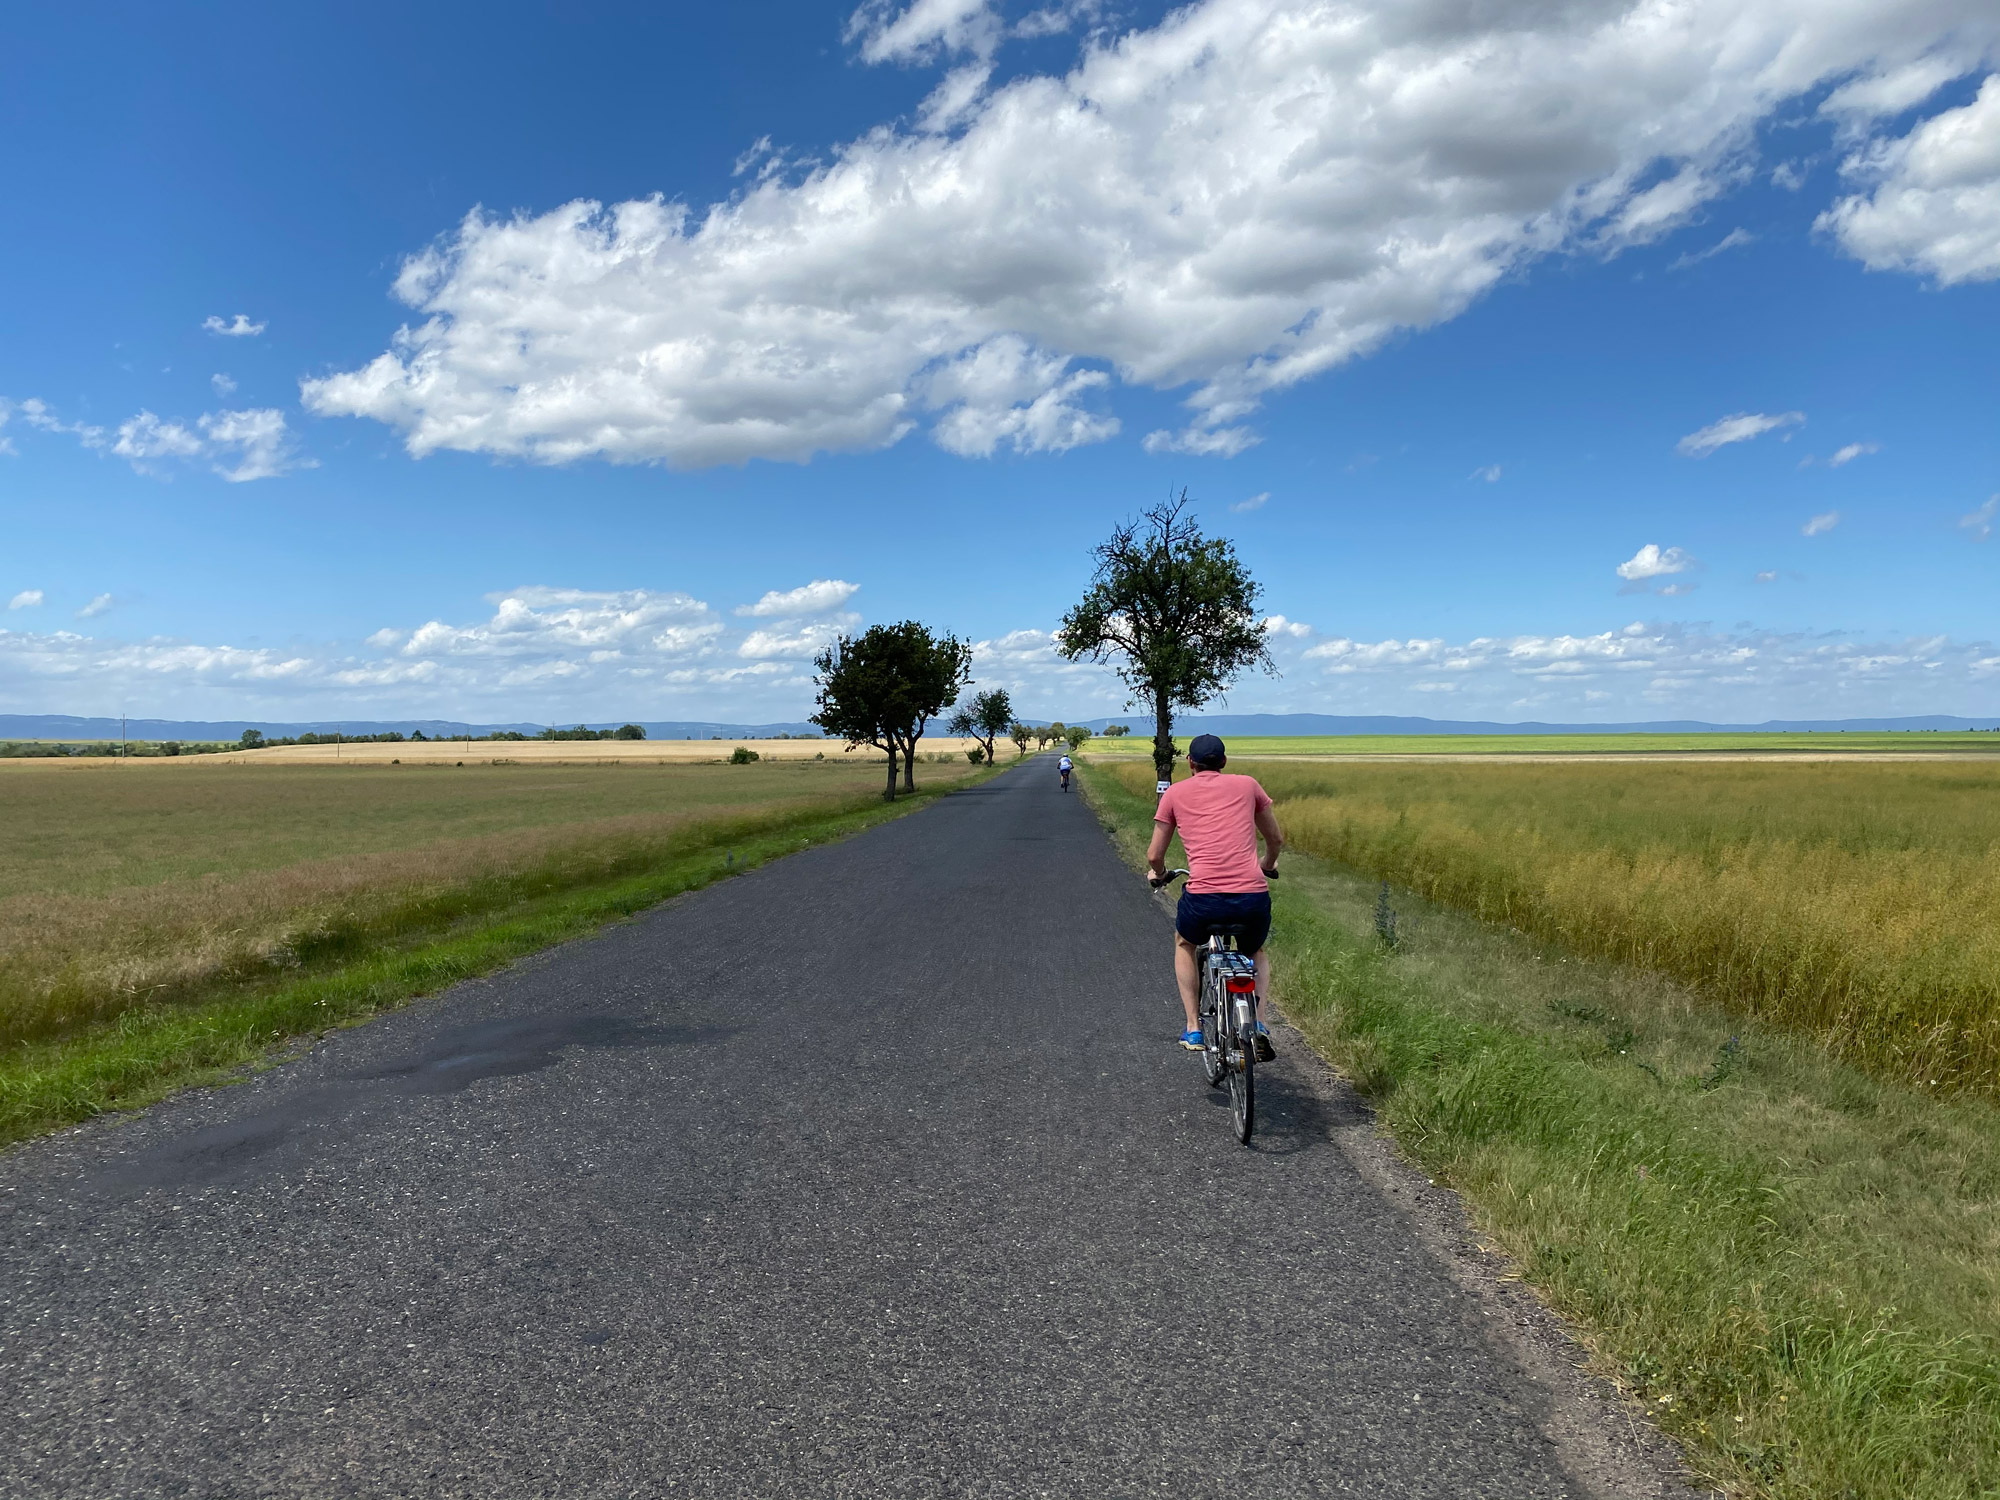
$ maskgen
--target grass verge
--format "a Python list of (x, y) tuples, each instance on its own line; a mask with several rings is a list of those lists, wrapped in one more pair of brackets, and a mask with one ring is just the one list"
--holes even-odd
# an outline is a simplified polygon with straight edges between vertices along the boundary
[[(1940, 1098), (1838, 1061), (1802, 1037), (1726, 1014), (1662, 977), (1569, 953), (1399, 895), (1396, 947), (1376, 936), (1376, 881), (1288, 853), (1286, 878), (1276, 890), (1275, 995), (1288, 1018), (1367, 1095), (1403, 1150), (1462, 1194), (1474, 1223), (1581, 1335), (1598, 1363), (1682, 1443), (1695, 1470), (1735, 1494), (1825, 1500), (1886, 1496), (1949, 1500), (2000, 1494), (2000, 1111), (1981, 1097)], [(1136, 863), (1153, 801), (1105, 769), (1082, 785)]]
[(114, 1109), (133, 1108), (266, 1057), (287, 1041), (358, 1021), (718, 880), (813, 845), (837, 840), (916, 809), (968, 780), (925, 788), (892, 804), (808, 808), (694, 825), (678, 845), (655, 849), (642, 869), (574, 862), (521, 876), (469, 884), (307, 954), (284, 973), (227, 976), (167, 1003), (133, 1008), (104, 1023), (55, 1040), (16, 1045), (0, 1056), (0, 1146)]

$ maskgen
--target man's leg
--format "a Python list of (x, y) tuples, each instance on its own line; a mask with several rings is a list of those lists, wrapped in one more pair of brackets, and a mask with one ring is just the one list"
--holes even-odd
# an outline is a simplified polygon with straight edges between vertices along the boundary
[(1261, 1011), (1267, 999), (1270, 979), (1271, 967), (1267, 950), (1260, 948), (1253, 956), (1256, 973), (1256, 991), (1258, 1006)]
[(1177, 932), (1175, 936), (1175, 971), (1184, 1012), (1186, 1032), (1198, 1030), (1197, 1004), (1200, 982), (1199, 949)]

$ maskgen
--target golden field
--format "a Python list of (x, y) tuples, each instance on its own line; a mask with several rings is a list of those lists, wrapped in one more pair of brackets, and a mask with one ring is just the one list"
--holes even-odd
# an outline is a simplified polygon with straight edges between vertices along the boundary
[[(255, 765), (270, 766), (331, 765), (580, 764), (684, 765), (725, 761), (739, 745), (757, 753), (762, 760), (793, 761), (818, 759), (882, 763), (885, 753), (869, 746), (850, 749), (838, 740), (788, 740), (516, 741), (444, 740), (297, 745), (181, 757), (133, 759), (130, 766)], [(958, 755), (977, 747), (978, 741), (939, 736), (921, 739), (919, 756)], [(1014, 753), (1010, 742), (995, 746), (1003, 765)]]
[[(764, 836), (798, 821), (880, 806), (881, 758), (769, 761), (740, 766), (646, 762), (519, 764), (317, 764), (279, 749), (244, 757), (138, 761), (19, 761), (0, 764), (0, 1046), (65, 1036), (140, 1008), (178, 1002), (224, 983), (252, 980), (504, 907), (513, 901), (620, 878), (709, 846)], [(918, 767), (919, 787), (963, 779), (973, 768), (959, 755)], [(512, 746), (508, 749), (601, 750), (621, 742)]]
[[(1258, 776), (1277, 801), (1288, 839), (1300, 847), (1447, 905), (1584, 953), (1662, 972), (1735, 1009), (1814, 1035), (1840, 1057), (1928, 1086), (2000, 1090), (2000, 766), (1988, 761), (1746, 763), (1344, 764), (1244, 759), (1231, 767)], [(1151, 781), (1149, 766), (1105, 762), (1129, 786)]]

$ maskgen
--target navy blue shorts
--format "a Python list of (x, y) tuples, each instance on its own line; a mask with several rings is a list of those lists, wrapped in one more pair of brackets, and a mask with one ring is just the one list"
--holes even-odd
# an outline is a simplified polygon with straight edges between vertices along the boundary
[(1183, 891), (1177, 907), (1176, 929), (1181, 936), (1197, 946), (1205, 941), (1216, 926), (1233, 925), (1243, 928), (1237, 939), (1238, 950), (1252, 955), (1265, 945), (1272, 922), (1271, 898), (1268, 892), (1244, 893), (1195, 893)]

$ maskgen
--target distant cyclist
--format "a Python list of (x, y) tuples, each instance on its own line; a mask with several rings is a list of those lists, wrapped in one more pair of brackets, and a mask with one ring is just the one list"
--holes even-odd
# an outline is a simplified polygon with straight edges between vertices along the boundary
[[(1252, 776), (1222, 774), (1227, 759), (1221, 738), (1205, 733), (1192, 740), (1187, 757), (1193, 774), (1161, 795), (1147, 857), (1151, 877), (1156, 883), (1165, 879), (1165, 856), (1175, 831), (1180, 833), (1190, 871), (1176, 914), (1175, 966), (1185, 1023), (1180, 1044), (1194, 1051), (1203, 1046), (1197, 1013), (1200, 980), (1198, 947), (1218, 925), (1240, 926), (1239, 949), (1255, 958), (1257, 1003), (1260, 1013), (1268, 992), (1270, 965), (1264, 947), (1272, 921), (1268, 879), (1274, 876), (1283, 840), (1269, 796)], [(1263, 1061), (1274, 1056), (1261, 1014), (1257, 1022), (1257, 1055)], [(1257, 859), (1257, 835), (1264, 839), (1264, 858)]]
[(1073, 762), (1068, 754), (1062, 754), (1059, 759), (1058, 766), (1062, 789), (1065, 793), (1069, 790), (1071, 774), (1073, 769)]

